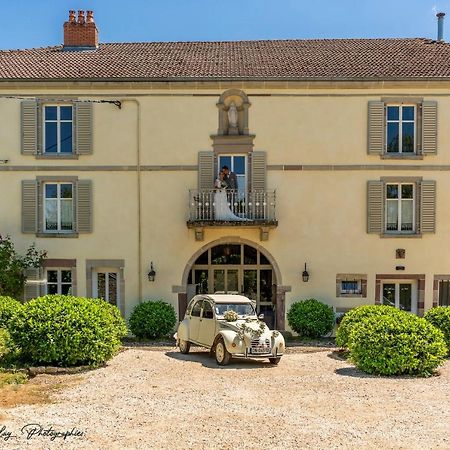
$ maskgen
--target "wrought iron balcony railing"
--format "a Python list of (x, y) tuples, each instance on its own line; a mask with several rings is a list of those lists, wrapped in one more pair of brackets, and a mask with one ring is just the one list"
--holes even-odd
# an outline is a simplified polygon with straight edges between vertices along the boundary
[(275, 213), (276, 199), (274, 190), (268, 191), (256, 190), (244, 192), (236, 191), (228, 191), (213, 189), (208, 190), (189, 190), (189, 222), (224, 222), (236, 224), (241, 223), (244, 225), (254, 223), (276, 223), (276, 215)]

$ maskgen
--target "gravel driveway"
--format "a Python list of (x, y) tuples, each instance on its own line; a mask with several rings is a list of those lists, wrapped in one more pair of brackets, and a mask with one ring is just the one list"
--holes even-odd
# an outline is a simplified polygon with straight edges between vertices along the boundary
[[(407, 449), (450, 448), (450, 361), (441, 370), (441, 376), (426, 379), (398, 378), (391, 379), (366, 376), (353, 369), (347, 362), (335, 358), (329, 349), (292, 349), (283, 357), (279, 366), (272, 366), (265, 362), (242, 361), (220, 369), (207, 352), (198, 351), (184, 356), (172, 348), (133, 348), (119, 354), (107, 367), (84, 374), (79, 384), (56, 395), (56, 403), (38, 406), (23, 406), (7, 411), (8, 419), (0, 424), (18, 436), (5, 442), (0, 431), (0, 448), (19, 448), (112, 449), (193, 448), (197, 449), (326, 448), (397, 448)], [(39, 423), (46, 429), (51, 425), (55, 431), (79, 430), (85, 434), (80, 437), (57, 438), (52, 442), (48, 436), (35, 436), (28, 440), (20, 433), (21, 427), (30, 423)]]

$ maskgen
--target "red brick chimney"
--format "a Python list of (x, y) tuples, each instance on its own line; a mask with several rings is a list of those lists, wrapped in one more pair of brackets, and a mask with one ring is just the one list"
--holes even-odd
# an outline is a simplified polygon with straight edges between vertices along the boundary
[(92, 49), (98, 47), (98, 31), (94, 21), (93, 11), (87, 11), (87, 14), (85, 18), (85, 11), (82, 10), (78, 11), (78, 20), (76, 20), (75, 11), (71, 10), (69, 13), (69, 17), (68, 21), (64, 23), (64, 47), (72, 49)]

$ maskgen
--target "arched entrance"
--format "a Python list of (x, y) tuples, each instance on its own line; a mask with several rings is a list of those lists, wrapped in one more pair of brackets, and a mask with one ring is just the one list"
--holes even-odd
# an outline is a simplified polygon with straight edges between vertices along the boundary
[(213, 242), (199, 250), (191, 259), (187, 265), (183, 277), (183, 284), (186, 288), (185, 294), (179, 294), (180, 308), (180, 319), (184, 314), (186, 302), (195, 295), (201, 293), (240, 293), (250, 298), (256, 302), (258, 314), (263, 313), (268, 326), (284, 330), (284, 300), (287, 289), (281, 285), (281, 275), (277, 265), (272, 256), (260, 246), (250, 241), (237, 238), (228, 238)]

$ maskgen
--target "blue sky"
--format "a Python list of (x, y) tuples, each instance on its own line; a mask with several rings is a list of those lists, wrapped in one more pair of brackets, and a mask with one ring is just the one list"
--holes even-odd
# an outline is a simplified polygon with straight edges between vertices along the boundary
[(102, 42), (217, 40), (307, 38), (412, 37), (436, 37), (436, 11), (443, 11), (448, 13), (444, 35), (445, 40), (450, 40), (450, 1), (407, 0), (165, 0), (7, 0), (1, 4), (3, 21), (0, 30), (0, 48), (7, 49), (37, 47), (60, 44), (62, 40), (62, 25), (67, 18), (69, 9), (93, 9)]

